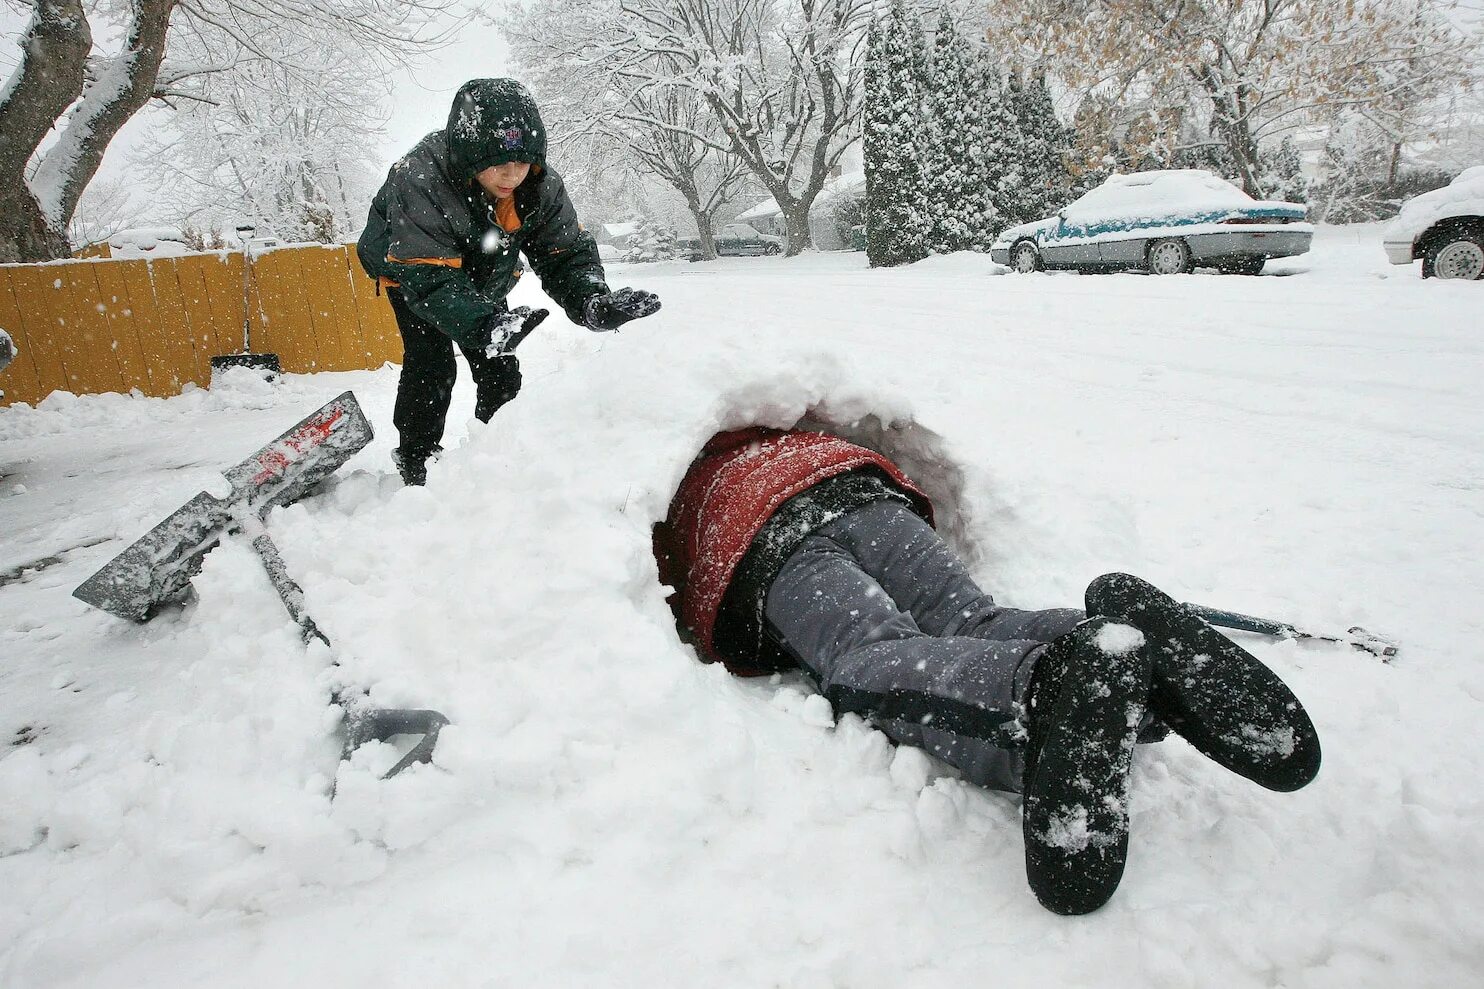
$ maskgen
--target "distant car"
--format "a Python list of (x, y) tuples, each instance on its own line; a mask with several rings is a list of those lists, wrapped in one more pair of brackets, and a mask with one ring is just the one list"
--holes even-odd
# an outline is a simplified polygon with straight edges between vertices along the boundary
[(140, 227), (118, 231), (109, 237), (108, 242), (112, 259), (176, 256), (194, 253), (183, 231), (172, 227)]
[[(777, 255), (784, 252), (786, 238), (762, 233), (747, 223), (733, 223), (724, 226), (714, 234), (715, 249), (718, 256), (746, 256)], [(677, 241), (684, 255), (693, 261), (701, 259), (701, 245), (698, 237), (688, 237)]]
[(1307, 208), (1301, 204), (1255, 200), (1228, 182), (1204, 170), (1160, 170), (1113, 176), (1060, 211), (1056, 216), (1006, 229), (991, 247), (991, 259), (1025, 273), (1047, 269), (1068, 269), (1089, 272), (1141, 269), (1157, 274), (1188, 273), (1198, 266), (1213, 267), (1223, 272), (1258, 275), (1268, 259), (1302, 254), (1310, 249), (1314, 227), (1304, 222)]
[(1398, 214), (1383, 229), (1383, 249), (1392, 264), (1405, 265), (1422, 258), (1422, 276), (1476, 280), (1484, 278), (1484, 166), (1475, 166), (1464, 170), (1446, 187), (1422, 194), (1406, 202)]

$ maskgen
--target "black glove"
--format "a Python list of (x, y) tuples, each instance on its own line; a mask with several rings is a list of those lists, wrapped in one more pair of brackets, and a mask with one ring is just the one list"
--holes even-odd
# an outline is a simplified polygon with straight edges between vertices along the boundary
[(593, 296), (586, 301), (584, 308), (584, 322), (593, 331), (614, 331), (626, 322), (652, 314), (661, 308), (660, 300), (655, 294), (646, 291), (623, 288), (615, 292)]
[(488, 343), (484, 352), (488, 358), (512, 353), (518, 344), (538, 326), (549, 314), (549, 310), (521, 306), (512, 310), (495, 313), (486, 324)]

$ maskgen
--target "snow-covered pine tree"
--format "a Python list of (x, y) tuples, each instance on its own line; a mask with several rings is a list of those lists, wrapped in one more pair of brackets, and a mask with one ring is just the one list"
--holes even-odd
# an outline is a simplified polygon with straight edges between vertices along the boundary
[(1303, 163), (1302, 158), (1291, 136), (1285, 136), (1278, 147), (1261, 151), (1258, 159), (1261, 167), (1260, 183), (1267, 198), (1304, 204), (1308, 201), (1309, 181), (1303, 174)]
[(925, 158), (925, 179), (932, 222), (929, 247), (938, 254), (964, 250), (988, 250), (996, 224), (996, 212), (992, 197), (1000, 171), (999, 162), (989, 156), (991, 140), (984, 111), (990, 107), (978, 94), (983, 83), (980, 61), (973, 46), (960, 34), (947, 7), (942, 11), (933, 45), (932, 80), (926, 103), (931, 120)]
[(891, 266), (919, 260), (927, 255), (927, 222), (925, 190), (919, 156), (925, 138), (921, 105), (921, 82), (926, 63), (921, 31), (916, 17), (909, 17), (902, 0), (896, 0), (885, 15), (873, 22), (869, 32), (865, 71), (866, 97), (864, 111), (863, 153), (866, 179), (866, 225), (868, 262), (873, 266)]
[(630, 240), (628, 248), (622, 256), (622, 261), (638, 263), (671, 260), (678, 256), (678, 249), (674, 233), (667, 225), (648, 218), (642, 218), (634, 221), (636, 228)]
[(1072, 182), (1067, 166), (1067, 156), (1072, 144), (1071, 131), (1058, 120), (1044, 75), (1013, 80), (1010, 91), (1021, 138), (1017, 162), (1021, 175), (1019, 191), (1011, 211), (1014, 223), (1023, 223), (1050, 215), (1069, 201)]
[(1021, 159), (1024, 138), (1011, 96), (998, 65), (987, 46), (975, 46), (971, 93), (977, 101), (977, 110), (984, 139), (982, 154), (992, 213), (990, 224), (981, 231), (986, 252), (1000, 230), (1021, 220), (1016, 219), (1015, 204), (1025, 181)]

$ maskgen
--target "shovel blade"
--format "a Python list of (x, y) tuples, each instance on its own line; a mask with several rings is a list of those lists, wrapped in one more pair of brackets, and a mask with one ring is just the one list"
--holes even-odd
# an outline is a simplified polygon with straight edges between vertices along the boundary
[(232, 488), (231, 500), (245, 502), (261, 515), (272, 507), (288, 505), (296, 501), (370, 442), (373, 431), (353, 393), (347, 391), (288, 430), (272, 442), (224, 473)]
[(72, 593), (78, 599), (120, 617), (137, 622), (147, 621), (162, 605), (180, 596), (200, 569), (202, 559), (236, 517), (250, 510), (261, 516), (270, 509), (297, 501), (369, 442), (373, 431), (353, 394), (347, 391), (226, 472), (232, 492), (223, 500), (201, 492), (113, 559)]
[(135, 542), (74, 590), (73, 597), (129, 621), (146, 622), (160, 606), (178, 597), (186, 591), (191, 579), (200, 569), (202, 556), (215, 546), (231, 516), (228, 504), (202, 491)]

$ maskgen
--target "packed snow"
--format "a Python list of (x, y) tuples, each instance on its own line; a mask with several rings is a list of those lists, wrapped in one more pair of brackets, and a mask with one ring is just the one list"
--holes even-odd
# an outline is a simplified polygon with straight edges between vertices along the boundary
[[(611, 267), (611, 281), (658, 292), (665, 309), (617, 334), (589, 334), (554, 316), (522, 345), (525, 391), (486, 427), (471, 420), (472, 390), (462, 370), (444, 453), (423, 489), (402, 489), (389, 464), (396, 369), (260, 380), (245, 374), (175, 398), (54, 395), (36, 408), (0, 409), (0, 921), (0, 984), (7, 987), (315, 985), (582, 986), (1467, 986), (1484, 974), (1484, 791), (1476, 784), (1484, 736), (1484, 446), (1479, 284), (1425, 281), (1386, 265), (1375, 227), (1320, 231), (1314, 251), (1257, 277), (1012, 275), (977, 254), (940, 257), (897, 270), (868, 270), (860, 253)], [(700, 662), (675, 633), (649, 539), (693, 453), (717, 429), (808, 418), (885, 446), (934, 490), (947, 532), (1000, 601), (1030, 607), (1075, 605), (1092, 576), (1127, 569), (1186, 599), (1324, 630), (1362, 625), (1402, 641), (1393, 665), (1348, 648), (1235, 634), (1295, 687), (1320, 729), (1326, 756), (1317, 782), (1295, 794), (1268, 793), (1212, 764), (1177, 737), (1135, 751), (1127, 876), (1107, 908), (1073, 920), (1043, 911), (1025, 886), (1018, 797), (968, 786), (918, 749), (898, 749), (856, 717), (839, 720), (801, 679), (741, 680)], [(348, 387), (357, 393), (379, 435), (316, 495), (267, 521), (332, 649), (304, 648), (249, 548), (231, 540), (207, 556), (193, 603), (132, 627), (71, 598), (75, 585), (197, 491), (225, 494), (221, 471)], [(379, 782), (398, 751), (373, 744), (339, 769), (329, 667), (333, 660), (384, 705), (437, 708), (452, 718), (431, 764)], [(548, 305), (527, 277), (511, 304)]]

